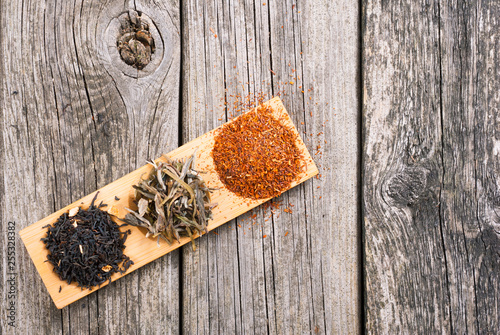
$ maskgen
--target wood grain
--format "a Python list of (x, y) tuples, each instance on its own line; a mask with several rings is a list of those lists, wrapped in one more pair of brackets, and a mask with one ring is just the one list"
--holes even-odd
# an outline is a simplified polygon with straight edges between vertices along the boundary
[(404, 4), (384, 1), (363, 1), (363, 108), (364, 124), (363, 173), (363, 205), (366, 290), (366, 327), (368, 333), (494, 334), (500, 331), (499, 277), (500, 245), (498, 206), (498, 185), (499, 87), (499, 22), (500, 8), (497, 2), (474, 1), (456, 3), (437, 1)]
[[(100, 56), (102, 31), (100, 25), (108, 24), (99, 20), (118, 7), (125, 11), (135, 6), (124, 1), (64, 1), (43, 0), (30, 2), (17, 2), (0, 1), (0, 40), (2, 57), (0, 61), (0, 141), (5, 144), (0, 160), (5, 163), (2, 169), (2, 179), (7, 180), (0, 192), (4, 197), (0, 207), (2, 233), (9, 221), (16, 221), (16, 234), (23, 228), (143, 165), (146, 160), (178, 147), (178, 126), (179, 84), (180, 71), (179, 8), (176, 1), (151, 2), (135, 1), (136, 6), (145, 6), (144, 12), (160, 19), (159, 27), (164, 36), (168, 36), (170, 53), (163, 60), (160, 71), (153, 77), (131, 80), (117, 76), (108, 70), (113, 64), (104, 64)], [(175, 252), (148, 266), (60, 311), (53, 304), (21, 240), (16, 239), (17, 294), (15, 299), (17, 312), (15, 329), (9, 326), (4, 316), (0, 318), (1, 332), (23, 334), (34, 333), (139, 333), (178, 332), (179, 253)], [(6, 262), (5, 234), (1, 233), (0, 262)], [(150, 318), (159, 309), (163, 310), (161, 318)], [(2, 299), (0, 309), (5, 310), (8, 300)], [(0, 283), (5, 284), (4, 272), (0, 271)], [(159, 302), (152, 304), (153, 297), (160, 297)]]
[(465, 333), (492, 334), (500, 332), (500, 119), (500, 2), (473, 1), (458, 4), (442, 3), (440, 9), (442, 80), (442, 149), (443, 169), (440, 214), (442, 219), (443, 243), (446, 253), (448, 292), (450, 299), (450, 326), (453, 333)]
[[(212, 202), (217, 203), (217, 207), (213, 211), (213, 218), (208, 225), (209, 231), (235, 218), (268, 200), (253, 200), (240, 197), (229, 191), (218, 178), (211, 155), (216, 129), (167, 154), (170, 159), (185, 159), (196, 151), (196, 169), (204, 172), (203, 177), (208, 187), (216, 189), (212, 196)], [(50, 263), (46, 262), (48, 251), (41, 240), (46, 234), (46, 225), (54, 223), (59, 216), (71, 209), (77, 207), (88, 208), (96, 194), (92, 193), (20, 231), (20, 235), (40, 275), (56, 306), (62, 308), (100, 288), (95, 286), (92, 290), (83, 290), (74, 283), (70, 284), (61, 281)], [(131, 232), (125, 243), (125, 253), (135, 263), (124, 273), (115, 273), (111, 278), (112, 282), (152, 261), (174, 250), (191, 241), (188, 237), (181, 238), (179, 242), (171, 245), (164, 241), (159, 242), (152, 238), (145, 238), (145, 232), (137, 227), (121, 227), (122, 232), (130, 228)], [(134, 208), (134, 191), (132, 186), (151, 171), (151, 165), (146, 165), (105, 186), (98, 191), (96, 202), (107, 204), (107, 208), (113, 210), (118, 218), (122, 218), (128, 213), (126, 208)], [(318, 171), (314, 163), (279, 98), (275, 98), (262, 105), (271, 108), (273, 116), (297, 135), (297, 145), (304, 158), (306, 169), (289, 187), (293, 187), (316, 175)], [(107, 282), (100, 287), (107, 286)]]
[[(284, 235), (287, 231), (281, 228), (290, 227), (295, 240), (277, 240), (273, 253), (281, 256), (273, 272), (278, 275), (275, 305), (283, 308), (277, 312), (278, 324), (277, 332), (285, 332), (293, 328), (295, 333), (353, 334), (362, 332), (361, 251), (359, 190), (360, 182), (360, 79), (359, 58), (360, 26), (358, 1), (271, 1), (270, 5), (272, 66), (276, 74), (273, 78), (274, 91), (284, 90), (287, 109), (298, 111), (295, 115), (298, 124), (304, 123), (301, 130), (307, 134), (307, 143), (320, 169), (320, 177), (283, 202), (294, 204), (292, 217), (282, 215), (274, 220), (276, 233)], [(292, 265), (287, 264), (289, 259), (293, 260)]]
[[(281, 209), (260, 207), (217, 229), (217, 233), (200, 240), (200, 253), (183, 248), (183, 332), (191, 334), (278, 333), (361, 333), (360, 243), (358, 190), (359, 148), (359, 34), (358, 3), (350, 1), (296, 1), (214, 1), (187, 1), (182, 4), (183, 22), (183, 140), (188, 141), (226, 120), (227, 116), (240, 113), (238, 103), (259, 93), (267, 97), (279, 94), (315, 160), (322, 176), (292, 190), (272, 201)], [(284, 207), (291, 209), (292, 213), (283, 212)]]

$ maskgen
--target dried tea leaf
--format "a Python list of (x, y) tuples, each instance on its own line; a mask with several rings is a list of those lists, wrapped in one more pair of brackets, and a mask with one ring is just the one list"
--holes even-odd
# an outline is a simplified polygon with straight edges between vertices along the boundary
[(148, 208), (149, 203), (147, 199), (141, 198), (138, 203), (138, 208), (139, 214), (140, 216), (144, 216)]
[(117, 272), (123, 273), (134, 263), (129, 257), (123, 254), (126, 239), (130, 231), (121, 232), (118, 225), (112, 220), (109, 214), (100, 208), (107, 206), (102, 203), (96, 207), (95, 202), (99, 192), (96, 193), (88, 209), (74, 208), (71, 213), (63, 213), (54, 224), (42, 227), (47, 229), (47, 236), (41, 239), (48, 251), (47, 260), (54, 267), (53, 271), (58, 275), (60, 279), (70, 284), (75, 281), (79, 287), (91, 289), (102, 284), (107, 280), (111, 281), (111, 276)]
[(166, 169), (162, 171), (164, 172), (173, 179), (183, 186), (189, 193), (191, 197), (190, 201), (191, 203), (194, 198), (194, 192), (192, 188), (178, 177), (173, 174), (172, 172), (168, 171), (168, 169)]
[(208, 232), (207, 223), (212, 217), (212, 209), (217, 205), (210, 202), (210, 194), (212, 190), (208, 188), (198, 172), (194, 170), (195, 152), (185, 161), (177, 160), (173, 161), (165, 156), (166, 162), (155, 163), (154, 161), (148, 162), (154, 168), (148, 175), (147, 179), (141, 179), (137, 185), (133, 185), (135, 192), (138, 209), (134, 211), (127, 208), (130, 213), (122, 220), (132, 225), (148, 228), (147, 237), (151, 236), (164, 239), (170, 244), (176, 240), (180, 242), (181, 237), (190, 237), (193, 242), (194, 249), (194, 235)]

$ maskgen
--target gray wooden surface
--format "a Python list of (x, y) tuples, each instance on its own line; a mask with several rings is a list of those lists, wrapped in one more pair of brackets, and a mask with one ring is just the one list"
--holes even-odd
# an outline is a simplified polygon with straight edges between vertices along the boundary
[[(328, 1), (296, 3), (291, 1), (263, 3), (244, 1), (235, 3), (194, 1), (183, 3), (183, 68), (186, 74), (183, 78), (183, 140), (188, 141), (226, 121), (228, 116), (224, 109), (224, 97), (232, 107), (236, 99), (263, 92), (267, 98), (279, 94), (304, 138), (311, 154), (319, 144), (323, 149), (314, 156), (322, 176), (286, 193), (277, 199), (284, 206), (292, 208), (292, 214), (259, 208), (220, 228), (201, 241), (199, 251), (183, 248), (183, 329), (188, 333), (268, 333), (354, 333), (360, 330), (359, 242), (357, 189), (358, 139), (358, 33), (358, 6), (348, 1), (341, 3), (342, 13)], [(252, 215), (257, 215), (257, 225), (252, 224)]]
[[(500, 4), (496, 1), (445, 2), (353, 1), (172, 1), (0, 1), (0, 334), (59, 333), (70, 334), (218, 334), (249, 333), (294, 334), (415, 333), (500, 334), (500, 116)], [(281, 208), (259, 207), (198, 240), (196, 252), (187, 245), (60, 311), (55, 308), (19, 238), (10, 241), (9, 231), (21, 229), (170, 150), (214, 128), (241, 112), (237, 102), (256, 93), (268, 98), (280, 95), (322, 174), (272, 201)], [(157, 51), (151, 64), (139, 72), (122, 63), (116, 50), (114, 18), (130, 9), (145, 14), (155, 23)], [(9, 324), (9, 307), (15, 305), (15, 328)]]
[(362, 14), (363, 90), (363, 215), (365, 248), (366, 326), (367, 333), (448, 334), (500, 334), (500, 121), (498, 112), (500, 104), (500, 3), (496, 1), (431, 1), (402, 3), (398, 1), (365, 1)]
[[(0, 6), (0, 259), (0, 334), (61, 333), (68, 334), (261, 333), (358, 333), (363, 331), (359, 187), (360, 183), (360, 28), (358, 4), (350, 1), (284, 2), (218, 1), (52, 1), (1, 1)], [(14, 269), (10, 270), (8, 240), (9, 222), (15, 222), (15, 232), (144, 164), (147, 159), (157, 157), (227, 121), (230, 116), (242, 113), (233, 108), (236, 99), (262, 92), (266, 98), (280, 95), (320, 169), (321, 175), (273, 200), (282, 206), (278, 209), (260, 207), (198, 240), (196, 252), (187, 246), (164, 257), (61, 310), (55, 308), (19, 238), (15, 240)], [(115, 18), (131, 9), (150, 17), (158, 33), (156, 59), (141, 72), (125, 65), (117, 55), (114, 32)], [(9, 325), (9, 304), (15, 303), (15, 328)], [(15, 273), (14, 285), (8, 280)], [(9, 297), (12, 287), (17, 292)]]

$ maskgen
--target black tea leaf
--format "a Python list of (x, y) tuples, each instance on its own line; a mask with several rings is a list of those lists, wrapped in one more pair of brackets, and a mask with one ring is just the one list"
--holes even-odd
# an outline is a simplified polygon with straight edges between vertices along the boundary
[(95, 286), (100, 285), (107, 280), (111, 281), (111, 275), (117, 272), (124, 273), (134, 262), (127, 256), (123, 254), (124, 243), (130, 231), (121, 232), (117, 224), (112, 221), (108, 213), (99, 209), (107, 205), (101, 203), (98, 207), (94, 205), (97, 193), (89, 208), (85, 210), (77, 207), (62, 215), (58, 218), (54, 225), (48, 225), (42, 228), (48, 227), (47, 236), (41, 239), (49, 251), (47, 259), (54, 267), (54, 271), (59, 275), (60, 279), (69, 283), (76, 282), (79, 287), (91, 289)]

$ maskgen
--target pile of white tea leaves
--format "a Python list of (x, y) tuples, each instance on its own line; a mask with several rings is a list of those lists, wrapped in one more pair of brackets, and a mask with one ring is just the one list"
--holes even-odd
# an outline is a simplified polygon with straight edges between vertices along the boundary
[(193, 153), (186, 161), (180, 160), (171, 161), (168, 157), (162, 156), (168, 161), (156, 163), (154, 161), (148, 162), (153, 168), (148, 177), (140, 181), (137, 185), (133, 185), (135, 192), (135, 200), (138, 208), (136, 211), (126, 208), (131, 213), (126, 215), (123, 221), (132, 225), (146, 228), (148, 231), (146, 237), (152, 236), (162, 238), (171, 245), (176, 239), (179, 243), (181, 237), (190, 237), (195, 250), (194, 238), (196, 234), (208, 233), (207, 225), (212, 216), (212, 209), (217, 205), (211, 203), (210, 194), (212, 190), (208, 188), (198, 172), (194, 169), (195, 163), (195, 154)]

